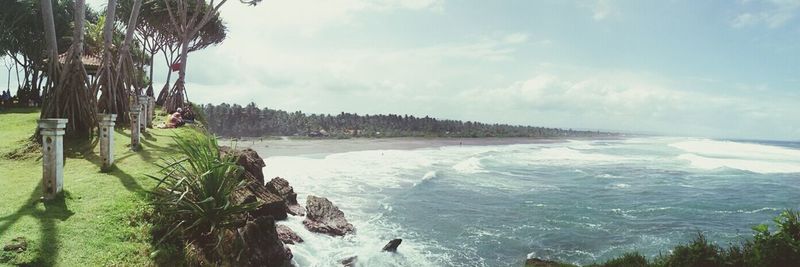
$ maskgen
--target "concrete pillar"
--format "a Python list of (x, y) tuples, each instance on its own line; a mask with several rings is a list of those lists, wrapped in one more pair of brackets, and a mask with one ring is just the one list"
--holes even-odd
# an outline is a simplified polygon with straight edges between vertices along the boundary
[(134, 103), (131, 107), (129, 114), (131, 122), (131, 150), (135, 151), (139, 150), (140, 146), (140, 120), (141, 106)]
[(147, 127), (151, 128), (153, 127), (153, 123), (155, 112), (155, 98), (151, 95), (148, 99), (147, 126)]
[(145, 132), (147, 131), (147, 123), (149, 110), (148, 105), (148, 97), (145, 95), (140, 95), (142, 96), (138, 96), (138, 103), (139, 103), (141, 107), (140, 120), (139, 118), (140, 126), (140, 131), (144, 133)]
[(38, 125), (42, 139), (42, 148), (43, 156), (42, 160), (43, 168), (42, 184), (43, 188), (43, 199), (51, 199), (61, 192), (63, 187), (63, 169), (64, 165), (63, 150), (63, 137), (68, 119), (53, 118), (55, 119), (42, 119), (38, 121)]
[(113, 154), (114, 143), (113, 132), (115, 124), (116, 118), (116, 114), (98, 114), (98, 132), (100, 147), (100, 155), (102, 162), (101, 171), (105, 172), (110, 170), (113, 165), (114, 161), (114, 152)]

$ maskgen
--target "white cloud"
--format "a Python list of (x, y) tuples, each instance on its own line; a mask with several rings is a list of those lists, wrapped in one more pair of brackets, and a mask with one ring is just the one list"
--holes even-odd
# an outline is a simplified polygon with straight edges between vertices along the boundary
[(800, 0), (764, 0), (762, 1), (748, 1), (742, 2), (742, 4), (753, 9), (761, 9), (741, 13), (731, 20), (731, 26), (737, 28), (747, 27), (751, 26), (762, 25), (772, 28), (779, 28), (795, 18), (800, 10)]
[(592, 6), (591, 6), (593, 14), (593, 19), (598, 20), (603, 20), (608, 18), (619, 14), (619, 11), (612, 5), (610, 0), (596, 0)]
[(234, 2), (226, 4), (222, 11), (223, 16), (227, 19), (247, 20), (251, 30), (264, 31), (280, 31), (299, 32), (306, 35), (311, 35), (324, 28), (352, 23), (355, 16), (361, 13), (378, 12), (389, 12), (397, 10), (425, 10), (439, 12), (443, 9), (444, 0), (382, 0), (378, 1), (366, 0), (328, 0), (324, 1), (304, 0), (293, 0), (289, 1), (264, 1), (254, 8)]
[(677, 133), (724, 137), (737, 137), (760, 134), (755, 129), (785, 130), (786, 134), (794, 131), (788, 125), (800, 124), (800, 119), (785, 115), (788, 109), (800, 114), (800, 108), (790, 102), (778, 98), (758, 99), (720, 95), (691, 90), (678, 83), (645, 73), (618, 71), (601, 71), (595, 70), (588, 73), (574, 72), (563, 73), (543, 71), (528, 79), (515, 82), (507, 86), (490, 89), (476, 89), (463, 92), (460, 96), (464, 102), (486, 107), (493, 107), (495, 112), (505, 111), (536, 118), (541, 124), (565, 127), (570, 125), (591, 128), (609, 128), (668, 133)]

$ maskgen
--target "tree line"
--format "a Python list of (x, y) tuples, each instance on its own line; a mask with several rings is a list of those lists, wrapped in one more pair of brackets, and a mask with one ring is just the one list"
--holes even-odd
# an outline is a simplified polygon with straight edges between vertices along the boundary
[(479, 122), (441, 119), (394, 114), (382, 115), (360, 115), (355, 113), (325, 114), (306, 114), (300, 111), (291, 112), (267, 108), (260, 109), (254, 102), (245, 106), (223, 103), (218, 105), (208, 104), (200, 106), (207, 127), (212, 133), (226, 137), (300, 136), (340, 138), (353, 137), (519, 137), (542, 138), (612, 136), (616, 134), (596, 131), (586, 131), (517, 125), (493, 124)]

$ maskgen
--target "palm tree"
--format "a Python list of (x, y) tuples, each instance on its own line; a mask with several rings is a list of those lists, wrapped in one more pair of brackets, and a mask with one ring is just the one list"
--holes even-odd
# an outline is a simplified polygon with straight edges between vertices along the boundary
[(83, 50), (85, 15), (85, 0), (74, 0), (74, 26), (72, 43), (63, 60), (63, 69), (59, 73), (58, 65), (57, 44), (55, 40), (55, 30), (52, 6), (50, 0), (42, 0), (42, 11), (45, 29), (45, 36), (48, 47), (47, 52), (49, 61), (48, 80), (48, 87), (41, 115), (42, 118), (66, 118), (70, 121), (67, 126), (65, 136), (76, 138), (91, 138), (93, 129), (96, 123), (96, 111), (95, 98), (89, 94), (87, 74), (82, 61)]

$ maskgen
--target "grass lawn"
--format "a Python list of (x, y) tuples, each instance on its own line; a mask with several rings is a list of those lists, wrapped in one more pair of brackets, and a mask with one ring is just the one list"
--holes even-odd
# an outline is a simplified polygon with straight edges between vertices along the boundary
[(147, 209), (146, 192), (156, 184), (144, 174), (155, 174), (158, 169), (154, 164), (164, 157), (178, 156), (172, 148), (172, 135), (194, 130), (185, 127), (178, 129), (149, 129), (142, 140), (143, 150), (133, 153), (128, 146), (130, 142), (129, 130), (116, 130), (114, 135), (116, 166), (110, 173), (100, 173), (99, 145), (91, 144), (67, 144), (65, 151), (64, 196), (47, 202), (41, 202), (41, 187), (42, 165), (40, 152), (28, 153), (26, 157), (12, 159), (4, 155), (26, 145), (25, 141), (34, 131), (38, 117), (38, 109), (6, 109), (0, 112), (0, 156), (0, 193), (0, 248), (16, 237), (25, 237), (28, 243), (27, 250), (21, 253), (0, 251), (0, 265), (67, 266), (142, 266), (155, 265), (150, 256), (152, 251), (149, 225), (141, 224), (141, 214)]

